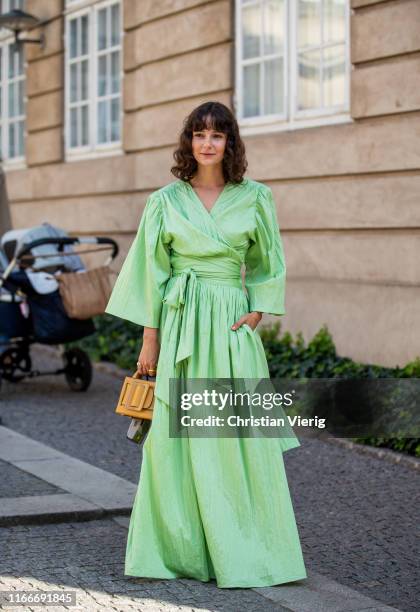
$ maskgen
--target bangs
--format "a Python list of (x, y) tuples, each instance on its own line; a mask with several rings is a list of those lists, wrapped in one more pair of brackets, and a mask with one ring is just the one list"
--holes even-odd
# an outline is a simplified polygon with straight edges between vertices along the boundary
[(191, 127), (192, 131), (201, 131), (207, 129), (213, 129), (214, 131), (221, 132), (228, 134), (229, 132), (230, 124), (226, 117), (214, 111), (210, 112), (205, 112), (204, 109), (192, 118)]

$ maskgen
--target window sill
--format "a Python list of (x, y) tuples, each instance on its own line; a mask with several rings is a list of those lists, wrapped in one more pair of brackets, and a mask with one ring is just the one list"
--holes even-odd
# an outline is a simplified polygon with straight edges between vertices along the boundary
[(280, 132), (284, 132), (317, 127), (353, 123), (354, 121), (348, 113), (337, 115), (330, 115), (312, 118), (308, 118), (292, 121), (269, 121), (265, 122), (263, 118), (252, 120), (238, 120), (241, 136), (265, 134)]
[(22, 170), (27, 169), (27, 166), (25, 158), (19, 158), (17, 159), (5, 159), (1, 161), (1, 164), (4, 171), (7, 172), (18, 170)]
[(65, 156), (65, 162), (74, 162), (93, 159), (103, 158), (115, 156), (119, 156), (125, 153), (119, 144), (118, 148), (103, 149), (84, 151), (66, 151)]

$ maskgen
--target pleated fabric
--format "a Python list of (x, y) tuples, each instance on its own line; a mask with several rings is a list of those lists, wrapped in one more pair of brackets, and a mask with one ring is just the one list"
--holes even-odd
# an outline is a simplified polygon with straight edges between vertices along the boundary
[[(130, 519), (125, 562), (125, 575), (158, 578), (192, 577), (205, 582), (213, 578), (220, 588), (269, 586), (307, 577), (283, 460), (283, 452), (301, 445), (294, 434), (288, 438), (169, 438), (169, 378), (270, 378), (266, 357), (259, 333), (245, 323), (235, 331), (230, 328), (241, 316), (253, 310), (282, 315), (285, 311), (285, 259), (271, 189), (260, 183), (246, 178), (242, 184), (227, 184), (209, 213), (188, 183), (176, 181), (149, 196), (138, 231), (115, 284), (106, 312), (146, 326), (159, 328), (161, 347), (156, 380), (154, 415), (151, 428), (144, 444), (139, 483)], [(245, 293), (242, 286), (241, 267), (246, 266)]]

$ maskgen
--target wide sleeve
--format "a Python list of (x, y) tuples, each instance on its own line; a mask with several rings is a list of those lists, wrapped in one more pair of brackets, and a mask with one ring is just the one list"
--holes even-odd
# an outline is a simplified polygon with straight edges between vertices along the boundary
[(286, 265), (282, 240), (279, 229), (272, 191), (268, 186), (264, 185), (259, 189), (256, 200), (254, 228), (250, 236), (251, 242), (245, 257), (246, 272), (245, 279), (245, 284), (248, 294), (250, 312), (258, 311), (276, 315), (285, 314), (285, 295)]
[(136, 236), (128, 252), (114, 286), (105, 311), (107, 313), (130, 321), (142, 326), (155, 328), (159, 328), (164, 291), (171, 272), (170, 259), (170, 247), (168, 241), (165, 237), (161, 199), (155, 191), (148, 197), (140, 222)]

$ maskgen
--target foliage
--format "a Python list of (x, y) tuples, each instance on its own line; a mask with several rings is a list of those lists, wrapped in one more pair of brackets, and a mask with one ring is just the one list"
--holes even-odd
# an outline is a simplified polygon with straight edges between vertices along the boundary
[[(301, 332), (297, 333), (295, 340), (288, 331), (279, 337), (280, 323), (276, 322), (272, 327), (262, 329), (260, 335), (265, 347), (271, 378), (400, 378), (420, 378), (420, 357), (402, 367), (390, 368), (376, 365), (359, 363), (351, 359), (338, 356), (331, 336), (326, 326), (322, 327), (312, 339), (306, 345)], [(420, 457), (420, 438), (369, 438), (352, 438), (357, 442), (379, 447), (384, 447)]]
[(97, 332), (96, 333), (72, 344), (72, 346), (78, 346), (84, 350), (89, 354), (93, 361), (103, 361), (113, 363), (124, 369), (130, 370), (134, 369), (141, 346), (141, 341), (143, 328), (135, 324), (107, 314), (93, 318)]

